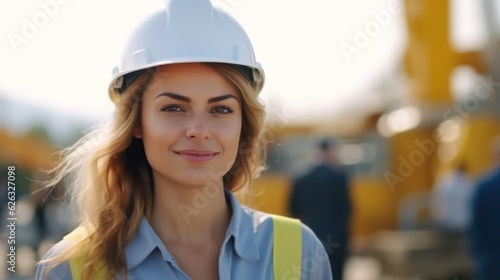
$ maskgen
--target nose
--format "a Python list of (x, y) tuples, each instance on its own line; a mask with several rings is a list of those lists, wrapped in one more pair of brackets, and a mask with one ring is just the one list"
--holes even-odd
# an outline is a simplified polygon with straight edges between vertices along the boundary
[(206, 117), (201, 114), (195, 114), (197, 115), (193, 115), (187, 126), (186, 131), (186, 137), (192, 139), (200, 141), (201, 140), (205, 140), (210, 138), (211, 134), (208, 126), (206, 122), (205, 118)]

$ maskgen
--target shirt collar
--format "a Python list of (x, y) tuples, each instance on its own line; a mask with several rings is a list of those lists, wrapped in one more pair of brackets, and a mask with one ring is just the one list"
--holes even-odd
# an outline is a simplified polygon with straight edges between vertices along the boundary
[(236, 252), (240, 258), (251, 260), (255, 260), (259, 259), (259, 253), (255, 237), (253, 215), (252, 210), (242, 206), (231, 192), (227, 190), (224, 190), (226, 199), (230, 203), (232, 210), (232, 217), (226, 233), (225, 244), (231, 236), (234, 238), (234, 247)]
[[(252, 210), (241, 205), (233, 194), (229, 190), (224, 190), (226, 199), (230, 204), (232, 211), (231, 221), (226, 232), (226, 236), (224, 241), (223, 248), (233, 236), (234, 242), (234, 248), (237, 255), (241, 258), (251, 260), (255, 260), (259, 259), (259, 253), (255, 237), (253, 215)], [(157, 247), (160, 251), (165, 261), (173, 262), (173, 257), (169, 252), (156, 234), (146, 218), (142, 216), (137, 232), (131, 242), (126, 246), (125, 251), (128, 269), (135, 267), (145, 260)]]
[(173, 262), (173, 257), (168, 251), (162, 242), (156, 234), (146, 218), (142, 217), (138, 230), (131, 242), (126, 246), (125, 251), (126, 256), (127, 260), (127, 268), (130, 269), (137, 266), (142, 262), (157, 248), (159, 249), (165, 261)]

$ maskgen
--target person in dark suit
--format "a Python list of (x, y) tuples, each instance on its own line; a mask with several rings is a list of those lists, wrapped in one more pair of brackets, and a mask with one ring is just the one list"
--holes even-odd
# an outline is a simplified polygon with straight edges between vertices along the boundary
[(342, 280), (344, 266), (348, 253), (349, 229), (349, 223), (351, 211), (351, 202), (349, 192), (349, 180), (346, 172), (336, 167), (334, 154), (335, 150), (334, 144), (327, 140), (323, 140), (319, 143), (318, 148), (320, 155), (320, 162), (305, 174), (295, 179), (292, 188), (290, 203), (290, 212), (313, 230), (323, 243), (328, 254), (334, 280)]
[(472, 213), (472, 219), (470, 229), (470, 245), (475, 264), (475, 280), (482, 280), (498, 279), (500, 276), (500, 135), (493, 143), (494, 154), (496, 163), (493, 171), (480, 179), (476, 185), (474, 194), (471, 201)]

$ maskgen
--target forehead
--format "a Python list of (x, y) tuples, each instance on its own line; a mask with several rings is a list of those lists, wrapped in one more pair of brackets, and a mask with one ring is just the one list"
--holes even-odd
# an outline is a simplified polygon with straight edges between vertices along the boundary
[(237, 87), (222, 74), (208, 65), (199, 63), (187, 63), (183, 64), (177, 64), (158, 66), (152, 80), (148, 87), (148, 91), (167, 90), (180, 90), (185, 91), (186, 94), (192, 91), (198, 91), (202, 90), (208, 93), (231, 93), (239, 96)]

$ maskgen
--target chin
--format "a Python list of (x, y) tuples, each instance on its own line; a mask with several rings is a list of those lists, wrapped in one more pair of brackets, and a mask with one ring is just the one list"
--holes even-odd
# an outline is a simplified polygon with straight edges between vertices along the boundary
[(218, 186), (222, 180), (222, 178), (214, 178), (214, 176), (210, 176), (210, 172), (205, 172), (202, 173), (204, 174), (199, 174), (199, 172), (196, 172), (196, 174), (186, 174), (186, 176), (181, 176), (183, 177), (178, 179), (181, 184), (193, 187), (198, 187), (198, 188)]

